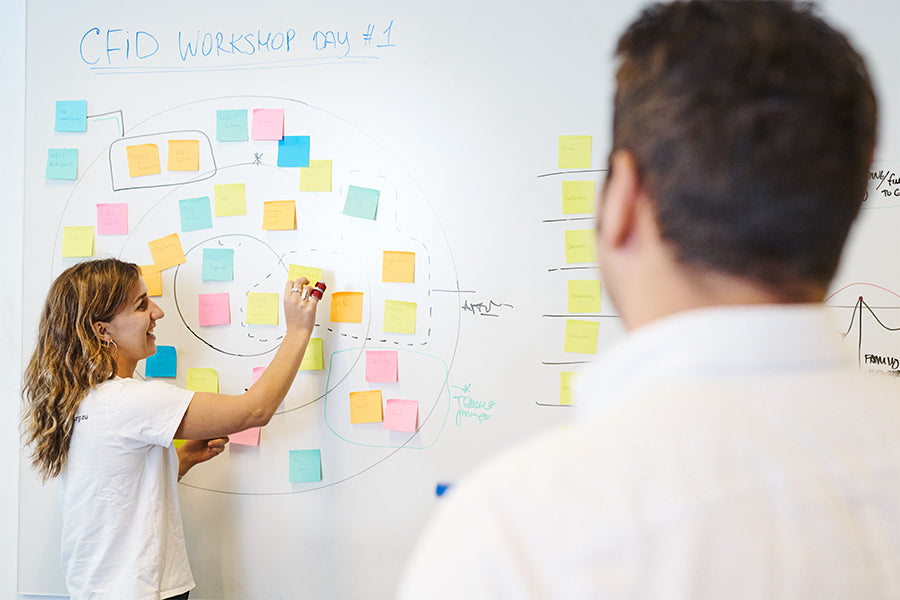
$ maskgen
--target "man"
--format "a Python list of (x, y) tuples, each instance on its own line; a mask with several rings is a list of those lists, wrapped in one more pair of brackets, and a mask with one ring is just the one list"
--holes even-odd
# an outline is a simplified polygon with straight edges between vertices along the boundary
[(900, 597), (900, 391), (895, 380), (859, 373), (821, 303), (838, 264), (842, 247), (863, 198), (875, 140), (876, 104), (864, 62), (843, 36), (803, 8), (783, 2), (678, 2), (648, 9), (620, 38), (610, 170), (598, 205), (597, 238), (601, 277), (630, 334), (581, 380), (578, 425), (517, 447), (481, 469), (449, 496), (412, 557), (400, 594), (404, 598), (895, 598)]

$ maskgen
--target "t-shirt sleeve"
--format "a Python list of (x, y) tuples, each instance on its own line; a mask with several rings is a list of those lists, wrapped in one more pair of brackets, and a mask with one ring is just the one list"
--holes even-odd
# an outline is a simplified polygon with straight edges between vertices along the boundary
[(127, 441), (142, 444), (169, 446), (194, 395), (193, 391), (183, 389), (161, 381), (143, 381), (130, 379), (121, 381), (120, 390), (109, 398), (109, 410), (110, 426), (114, 434)]

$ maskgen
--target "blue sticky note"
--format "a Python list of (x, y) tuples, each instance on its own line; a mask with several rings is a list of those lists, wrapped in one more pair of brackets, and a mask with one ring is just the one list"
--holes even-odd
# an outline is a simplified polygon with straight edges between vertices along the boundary
[(343, 211), (343, 214), (359, 218), (375, 220), (380, 196), (380, 191), (373, 189), (354, 186), (349, 187)]
[(227, 249), (205, 248), (203, 254), (201, 277), (202, 281), (232, 281), (234, 277), (233, 269), (234, 255), (234, 249)]
[(175, 346), (157, 346), (157, 350), (155, 354), (147, 358), (145, 364), (145, 377), (176, 377), (177, 371), (177, 358)]
[(55, 128), (53, 129), (57, 132), (85, 132), (87, 128), (87, 104), (86, 100), (77, 100), (73, 101), (56, 101)]
[(446, 492), (452, 485), (448, 483), (437, 483), (436, 486), (436, 496), (443, 496)]
[(212, 228), (210, 205), (208, 196), (196, 198), (184, 199), (179, 201), (180, 214), (182, 231), (185, 232)]
[(319, 449), (311, 450), (293, 450), (289, 452), (289, 480), (291, 483), (304, 482), (313, 482), (322, 480), (321, 464), (321, 453)]
[(46, 179), (75, 180), (77, 177), (78, 149), (49, 149), (45, 175)]
[(229, 142), (232, 141), (248, 141), (249, 137), (248, 132), (248, 111), (245, 109), (237, 110), (217, 110), (217, 120), (216, 137), (217, 141)]
[(309, 167), (310, 141), (310, 136), (284, 136), (278, 143), (277, 167)]

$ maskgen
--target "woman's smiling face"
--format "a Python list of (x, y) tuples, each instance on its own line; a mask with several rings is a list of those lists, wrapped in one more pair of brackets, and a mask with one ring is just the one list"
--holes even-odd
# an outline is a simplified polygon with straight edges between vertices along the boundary
[(110, 339), (115, 342), (116, 348), (114, 356), (119, 376), (131, 377), (138, 361), (153, 355), (156, 351), (156, 339), (152, 332), (155, 326), (156, 321), (164, 316), (164, 312), (149, 298), (144, 282), (139, 278), (128, 295), (128, 300), (124, 306), (105, 326)]

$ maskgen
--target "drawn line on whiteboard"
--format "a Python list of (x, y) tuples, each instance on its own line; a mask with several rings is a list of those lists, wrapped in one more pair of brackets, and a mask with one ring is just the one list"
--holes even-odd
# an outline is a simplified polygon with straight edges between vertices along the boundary
[(596, 263), (592, 263), (591, 265), (585, 266), (562, 267), (556, 268), (552, 268), (548, 269), (548, 272), (562, 271), (571, 270), (592, 270), (596, 269)]
[(576, 361), (556, 362), (552, 362), (542, 361), (541, 364), (550, 366), (557, 365), (566, 365), (587, 364), (591, 364), (595, 361)]
[[(120, 130), (120, 137), (124, 137), (125, 126), (124, 125), (124, 115), (123, 110), (121, 110), (107, 112), (94, 115), (87, 115), (87, 117), (95, 120), (96, 121), (101, 121), (114, 119), (116, 120)], [(106, 116), (108, 115), (115, 115), (113, 116)]]
[(588, 313), (568, 313), (566, 314), (545, 314), (541, 315), (542, 317), (555, 318), (585, 317), (596, 318), (621, 318), (620, 315), (610, 314)]
[(574, 405), (570, 404), (566, 405), (562, 404), (542, 403), (542, 402), (535, 401), (535, 404), (539, 406), (554, 407), (569, 408), (573, 408)]
[(147, 75), (181, 73), (215, 72), (234, 71), (248, 71), (303, 68), (347, 64), (369, 64), (372, 60), (362, 60), (330, 59), (315, 63), (284, 65), (275, 65), (254, 67), (237, 65), (233, 66), (201, 67), (182, 68), (176, 67), (168, 67), (150, 68), (151, 70), (133, 70), (137, 67), (130, 67), (117, 71), (96, 71), (91, 74), (98, 76), (109, 75)]
[[(176, 186), (182, 186), (188, 184), (206, 180), (213, 177), (217, 174), (218, 170), (211, 142), (206, 133), (200, 130), (174, 130), (127, 137), (121, 137), (110, 144), (108, 151), (108, 155), (111, 183), (113, 192), (124, 191), (138, 189), (147, 189)], [(168, 183), (163, 183), (147, 185), (137, 185), (117, 188), (116, 184), (112, 158), (113, 152), (113, 147), (120, 143), (125, 143), (129, 140), (134, 139), (161, 136), (167, 136), (173, 134), (181, 134), (183, 133), (198, 134), (204, 137), (210, 152), (210, 157), (212, 161), (212, 170), (199, 173), (193, 178), (183, 181), (176, 181)]]
[(588, 216), (584, 217), (563, 218), (553, 219), (545, 219), (541, 221), (544, 223), (560, 222), (577, 221), (589, 220), (593, 220), (596, 218), (593, 216)]
[(583, 173), (596, 173), (607, 172), (609, 169), (585, 169), (581, 170), (572, 170), (552, 172), (537, 175), (537, 178), (542, 178), (551, 176), (564, 175)]
[[(292, 63), (327, 60), (354, 59), (362, 59), (380, 60), (381, 56), (363, 55), (357, 56), (349, 55), (344, 57), (338, 56), (328, 56), (285, 59), (243, 63), (233, 66), (240, 67), (245, 67)], [(138, 70), (173, 69), (180, 69), (181, 67), (177, 65), (161, 66), (101, 66), (89, 67), (93, 71), (115, 71)]]

